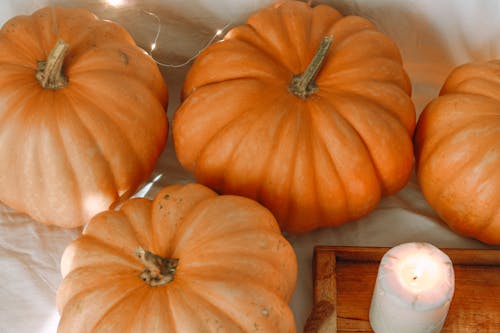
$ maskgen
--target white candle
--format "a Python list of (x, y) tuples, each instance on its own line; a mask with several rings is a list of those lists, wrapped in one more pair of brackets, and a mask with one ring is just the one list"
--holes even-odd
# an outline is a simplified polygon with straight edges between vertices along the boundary
[(431, 244), (425, 243), (405, 243), (392, 248), (383, 256), (379, 268), (370, 309), (369, 317), (372, 328), (376, 333), (433, 333), (441, 331), (454, 293), (454, 273), (451, 261), (447, 255)]

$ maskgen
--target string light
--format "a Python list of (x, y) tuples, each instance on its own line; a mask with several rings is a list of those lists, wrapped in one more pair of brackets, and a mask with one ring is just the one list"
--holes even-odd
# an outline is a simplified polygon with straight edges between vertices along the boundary
[[(175, 68), (179, 68), (185, 66), (199, 56), (201, 52), (207, 48), (214, 42), (224, 33), (226, 29), (231, 26), (232, 22), (229, 22), (219, 29), (217, 29), (211, 39), (207, 42), (205, 46), (198, 51), (192, 56), (184, 62), (180, 64), (167, 64), (160, 61), (154, 58), (153, 53), (157, 48), (159, 39), (161, 33), (162, 23), (160, 17), (156, 13), (143, 9), (139, 10), (145, 14), (154, 18), (157, 24), (157, 28), (154, 36), (151, 43), (150, 47), (149, 54), (158, 65), (164, 67)], [(126, 5), (127, 1), (125, 0), (105, 0), (105, 3), (116, 8), (122, 6)]]
[(155, 37), (152, 42), (149, 54), (158, 65), (163, 67), (176, 68), (184, 67), (199, 56), (201, 52), (202, 52), (214, 42), (218, 38), (223, 34), (226, 29), (230, 27), (232, 23), (230, 21), (220, 29), (218, 29), (212, 37), (202, 49), (197, 52), (192, 57), (188, 59), (184, 62), (176, 65), (172, 64), (166, 64), (159, 61), (154, 58), (152, 53), (156, 48), (161, 29), (161, 21), (159, 17), (154, 13), (149, 12), (147, 11), (143, 11), (147, 14), (153, 16), (157, 20), (158, 24), (158, 28), (156, 32)]

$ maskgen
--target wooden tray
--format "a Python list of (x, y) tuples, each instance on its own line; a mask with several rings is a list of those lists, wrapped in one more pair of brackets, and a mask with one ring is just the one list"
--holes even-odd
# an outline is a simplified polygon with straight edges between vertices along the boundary
[[(317, 246), (314, 250), (313, 274), (314, 282), (313, 300), (314, 304), (313, 309), (305, 325), (304, 333), (367, 332), (373, 332), (369, 323), (369, 310), (380, 259), (389, 248)], [(490, 333), (500, 333), (500, 249), (482, 250), (458, 249), (440, 249), (448, 254), (453, 263), (455, 275), (455, 292), (442, 333), (466, 333), (471, 332)]]

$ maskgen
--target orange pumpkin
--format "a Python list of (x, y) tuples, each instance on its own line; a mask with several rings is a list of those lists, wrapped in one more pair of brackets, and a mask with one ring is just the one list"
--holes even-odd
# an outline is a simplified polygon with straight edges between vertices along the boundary
[(419, 118), (415, 138), (415, 144), (417, 176), (424, 196), (428, 202), (448, 225), (459, 234), (478, 239), (486, 243), (500, 244), (500, 59), (495, 61), (465, 64), (454, 69), (445, 82), (438, 97), (428, 104)]
[(180, 332), (184, 333), (213, 332), (295, 332), (294, 318), (288, 304), (295, 287), (297, 272), (297, 263), (293, 249), (280, 232), (279, 226), (270, 212), (255, 201), (237, 196), (219, 196), (207, 187), (197, 184), (167, 186), (152, 200), (137, 198), (126, 201), (119, 211), (106, 211), (93, 218), (85, 228), (81, 237), (72, 242), (64, 252), (61, 265), (64, 278), (57, 292), (57, 305), (61, 314), (58, 333), (119, 332)]
[(224, 193), (240, 194), (258, 200), (273, 212), (284, 230), (295, 233), (302, 232), (325, 226), (334, 226), (367, 214), (376, 207), (381, 197), (399, 191), (407, 182), (413, 166), (413, 148), (411, 140), (415, 124), (415, 112), (411, 97), (411, 83), (402, 65), (402, 60), (397, 46), (366, 19), (356, 16), (344, 16), (328, 5), (311, 6), (301, 1), (285, 1), (259, 11), (250, 17), (246, 24), (232, 29), (221, 42), (215, 43), (200, 54), (187, 75), (183, 89), (183, 102), (174, 115), (173, 135), (176, 152), (181, 164), (194, 175), (198, 181)]
[(150, 175), (166, 141), (168, 127), (165, 109), (168, 97), (166, 85), (156, 64), (147, 53), (138, 47), (125, 29), (112, 22), (100, 20), (87, 10), (56, 7), (46, 7), (28, 16), (15, 17), (5, 23), (0, 32), (0, 201), (17, 210), (26, 213), (39, 222), (66, 227), (75, 227), (87, 222), (91, 217), (121, 199), (130, 196)]

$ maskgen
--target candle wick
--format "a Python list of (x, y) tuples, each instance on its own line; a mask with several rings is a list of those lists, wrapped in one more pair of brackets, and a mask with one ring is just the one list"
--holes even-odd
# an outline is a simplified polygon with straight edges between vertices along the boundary
[(417, 280), (418, 276), (416, 275), (413, 276), (413, 281)]

